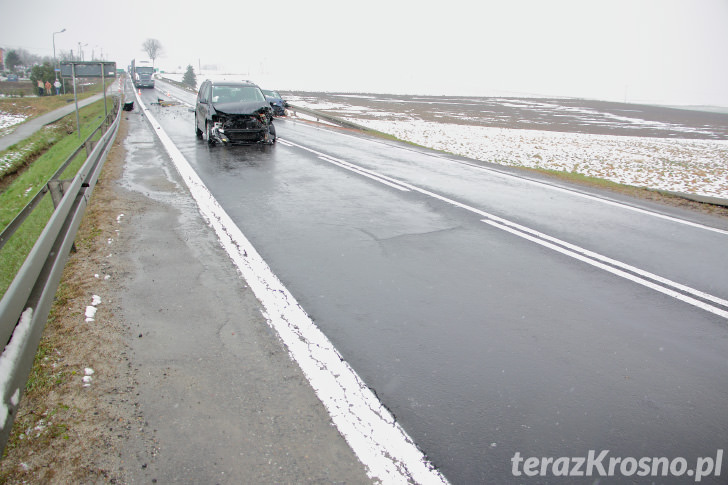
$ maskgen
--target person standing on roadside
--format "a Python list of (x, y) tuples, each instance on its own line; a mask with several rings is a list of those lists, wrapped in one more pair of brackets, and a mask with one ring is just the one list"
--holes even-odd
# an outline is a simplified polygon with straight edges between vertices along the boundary
[(45, 93), (48, 95), (52, 95), (51, 84), (49, 81), (46, 81), (45, 84)]
[(44, 94), (44, 85), (42, 80), (38, 80), (37, 82), (38, 92), (38, 96), (43, 96)]
[(60, 81), (57, 79), (56, 78), (54, 85), (56, 91), (56, 95), (60, 95), (60, 91), (61, 85)]

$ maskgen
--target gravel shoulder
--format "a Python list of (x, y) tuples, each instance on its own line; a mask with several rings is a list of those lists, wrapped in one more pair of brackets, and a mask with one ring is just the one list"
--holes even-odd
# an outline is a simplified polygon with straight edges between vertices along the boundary
[[(129, 358), (125, 326), (109, 306), (100, 306), (93, 322), (85, 322), (85, 312), (95, 293), (108, 301), (119, 281), (102, 278), (115, 272), (106, 256), (108, 240), (116, 235), (112, 222), (120, 212), (129, 208), (129, 200), (116, 197), (115, 182), (121, 175), (124, 159), (124, 149), (117, 141), (110, 153), (76, 238), (76, 250), (70, 256), (42, 339), (31, 379), (38, 382), (38, 387), (27, 391), (22, 401), (4, 458), (0, 464), (0, 479), (6, 483), (123, 482), (123, 465), (120, 454), (126, 442), (141, 440), (138, 423), (142, 419), (135, 397), (135, 374)], [(93, 370), (91, 385), (83, 386), (87, 368)], [(127, 125), (123, 123), (117, 140), (124, 138)]]
[[(209, 227), (204, 222), (143, 118), (136, 112), (123, 115), (122, 127), (94, 192), (76, 240), (77, 251), (71, 255), (40, 348), (33, 377), (38, 385), (24, 396), (6, 454), (0, 465), (0, 483), (133, 483), (144, 482), (244, 483), (370, 483), (365, 470), (334, 426), (306, 380), (260, 312), (259, 304), (230, 263)], [(88, 321), (88, 306), (97, 308), (92, 321)]]

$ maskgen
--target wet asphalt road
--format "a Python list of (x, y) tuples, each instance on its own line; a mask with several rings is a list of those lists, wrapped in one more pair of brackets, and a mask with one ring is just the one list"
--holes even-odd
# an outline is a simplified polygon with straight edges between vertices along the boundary
[[(608, 449), (610, 457), (685, 457), (691, 467), (697, 457), (716, 455), (728, 442), (728, 318), (572, 257), (575, 250), (549, 236), (722, 299), (728, 299), (728, 233), (725, 221), (701, 217), (700, 227), (491, 170), (479, 165), (390, 142), (382, 142), (289, 120), (276, 120), (279, 143), (272, 147), (208, 147), (196, 138), (189, 108), (151, 106), (155, 116), (218, 200), (313, 319), (430, 458), (453, 483), (539, 483), (538, 479), (513, 479), (511, 459), (517, 451), (522, 457), (578, 457)], [(387, 185), (370, 173), (353, 172), (347, 162), (401, 182)], [(690, 296), (722, 312), (728, 311), (718, 303)], [(143, 90), (146, 103), (159, 93)], [(662, 214), (683, 216), (663, 207)]]

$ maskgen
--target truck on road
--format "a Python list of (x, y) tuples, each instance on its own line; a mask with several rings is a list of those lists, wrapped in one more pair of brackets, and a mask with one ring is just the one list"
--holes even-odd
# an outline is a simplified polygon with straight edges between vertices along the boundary
[(130, 66), (130, 75), (136, 88), (154, 88), (154, 78), (153, 80), (154, 69), (150, 62), (145, 60), (140, 60), (138, 63), (133, 59)]

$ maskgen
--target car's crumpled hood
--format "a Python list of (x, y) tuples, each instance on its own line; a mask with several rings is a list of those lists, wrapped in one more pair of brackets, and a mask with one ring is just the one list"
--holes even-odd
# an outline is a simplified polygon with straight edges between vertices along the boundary
[(252, 115), (270, 109), (269, 105), (263, 102), (258, 101), (246, 102), (241, 102), (220, 103), (214, 103), (213, 105), (215, 110), (222, 113), (233, 115)]

